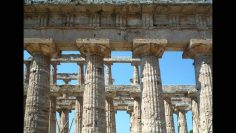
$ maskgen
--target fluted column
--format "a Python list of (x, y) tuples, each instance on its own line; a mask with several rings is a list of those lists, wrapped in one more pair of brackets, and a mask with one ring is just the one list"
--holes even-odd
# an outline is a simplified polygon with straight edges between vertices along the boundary
[(106, 78), (105, 83), (106, 85), (110, 85), (113, 84), (112, 79), (111, 67), (112, 63), (106, 63)]
[(29, 83), (30, 69), (30, 62), (25, 62), (25, 67), (26, 65), (25, 70), (25, 81), (24, 81), (27, 85)]
[(53, 70), (52, 68), (52, 73), (53, 77), (52, 75), (53, 79), (52, 77), (52, 82), (55, 86), (56, 85), (57, 79), (57, 65), (60, 63), (54, 62), (53, 61), (52, 66)]
[(49, 117), (49, 133), (56, 133), (56, 97), (54, 96), (50, 96), (50, 110), (49, 114), (50, 112)]
[(139, 68), (137, 63), (132, 63), (134, 69), (133, 72), (133, 85), (137, 85), (141, 82), (140, 81), (139, 78), (140, 80), (139, 73)]
[(27, 93), (26, 105), (24, 121), (24, 133), (40, 133), (38, 132), (44, 133), (48, 132), (49, 120), (49, 100), (50, 82), (49, 84), (50, 78), (50, 58), (58, 55), (58, 50), (57, 52), (56, 47), (52, 40), (52, 39), (30, 38), (24, 38), (24, 48), (28, 50), (31, 54), (32, 52), (32, 57), (30, 73), (29, 85)]
[(188, 133), (187, 126), (186, 117), (185, 113), (187, 113), (183, 110), (178, 110), (178, 133)]
[(132, 123), (132, 127), (130, 133), (141, 133), (141, 99), (138, 97), (134, 97), (134, 101), (133, 114), (132, 119), (133, 119)]
[(113, 98), (111, 97), (107, 97), (106, 100), (106, 123), (107, 133), (116, 133), (115, 122), (115, 114), (113, 102)]
[(198, 103), (196, 98), (192, 98), (192, 118), (193, 124), (192, 122), (193, 128), (193, 132), (195, 133), (199, 133), (199, 109), (198, 111), (199, 107), (198, 109)]
[(67, 109), (62, 109), (59, 111), (60, 117), (60, 133), (68, 133), (69, 131), (69, 112), (71, 112)]
[(196, 84), (196, 88), (199, 92), (200, 95), (197, 97), (199, 100), (199, 115), (200, 119), (199, 121), (200, 125), (199, 130), (200, 133), (211, 133), (213, 132), (212, 127), (212, 111), (213, 107), (212, 102), (212, 88), (213, 90), (212, 81), (212, 40), (210, 39), (203, 40), (199, 39), (194, 39), (190, 40), (190, 43), (186, 49), (183, 56), (185, 58), (190, 58), (194, 59), (195, 69)]
[(166, 133), (165, 115), (164, 112), (164, 103), (161, 93), (162, 95), (162, 86), (161, 82), (159, 64), (158, 58), (159, 56), (160, 58), (164, 51), (165, 45), (167, 44), (167, 40), (163, 39), (134, 39), (133, 44), (133, 55), (137, 57), (141, 57), (142, 77), (142, 96), (141, 109), (142, 115), (141, 113), (142, 127), (142, 133)]
[(84, 84), (84, 70), (83, 63), (78, 63), (78, 84), (80, 85)]
[(76, 97), (75, 110), (75, 133), (82, 133), (82, 121), (83, 107), (83, 97)]
[(171, 101), (170, 97), (165, 97), (164, 99), (165, 113), (166, 127), (167, 133), (175, 133), (174, 125), (173, 114), (173, 110)]
[(85, 85), (83, 101), (83, 118), (82, 122), (83, 124), (82, 133), (92, 133), (97, 132), (102, 133), (106, 133), (106, 126), (105, 99), (105, 91), (104, 70), (104, 65), (103, 58), (107, 56), (110, 52), (109, 48), (109, 40), (103, 39), (77, 39), (76, 42), (82, 56), (86, 56), (86, 61), (87, 65), (86, 72)]

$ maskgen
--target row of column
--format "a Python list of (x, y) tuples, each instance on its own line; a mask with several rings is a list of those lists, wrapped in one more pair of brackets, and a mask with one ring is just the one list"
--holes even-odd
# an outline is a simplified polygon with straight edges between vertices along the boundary
[[(94, 132), (105, 133), (110, 129), (106, 128), (106, 115), (110, 115), (112, 111), (112, 105), (105, 98), (104, 66), (103, 58), (110, 55), (109, 40), (105, 39), (77, 39), (76, 43), (81, 52), (82, 56), (86, 57), (86, 64), (87, 66), (85, 80), (85, 87), (82, 105), (78, 99), (77, 106), (78, 104), (77, 110), (83, 107), (82, 111), (78, 111), (76, 120), (79, 122), (79, 116), (82, 116), (82, 133), (90, 133)], [(172, 132), (171, 122), (166, 123), (167, 116), (164, 111), (170, 112), (167, 108), (165, 111), (163, 94), (161, 81), (159, 63), (158, 58), (160, 58), (165, 50), (167, 40), (163, 39), (133, 39), (133, 56), (141, 58), (141, 86), (142, 90), (141, 103), (141, 133), (161, 133)], [(53, 112), (50, 108), (50, 97), (49, 93), (50, 87), (50, 58), (57, 53), (54, 51), (55, 44), (48, 40), (37, 43), (42, 48), (33, 48), (36, 46), (34, 41), (24, 40), (29, 44), (25, 46), (32, 54), (33, 58), (31, 63), (29, 83), (25, 108), (24, 127), (24, 133), (44, 132), (48, 132), (49, 118), (49, 112)], [(183, 57), (186, 58), (193, 58), (195, 64), (196, 84), (199, 94), (197, 97), (196, 103), (199, 107), (194, 108), (193, 116), (199, 114), (198, 120), (195, 121), (194, 130), (196, 126), (200, 133), (208, 133), (212, 132), (212, 71), (211, 48), (211, 41), (207, 40), (200, 40), (192, 39), (185, 51)], [(136, 112), (135, 118), (138, 119), (140, 113)], [(134, 83), (139, 82), (135, 75)], [(105, 109), (106, 102), (110, 109)], [(45, 46), (50, 50), (43, 51)], [(109, 77), (108, 84), (113, 83), (111, 82)], [(183, 114), (179, 114), (179, 118), (181, 118)], [(82, 78), (78, 79), (82, 82)], [(167, 105), (168, 101), (165, 101)], [(114, 124), (110, 126), (111, 128)]]

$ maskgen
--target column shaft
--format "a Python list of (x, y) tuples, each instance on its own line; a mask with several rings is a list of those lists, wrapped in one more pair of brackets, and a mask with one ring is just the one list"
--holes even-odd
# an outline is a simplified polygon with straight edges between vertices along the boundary
[(141, 133), (141, 99), (137, 97), (135, 97), (134, 100), (133, 116), (133, 121), (132, 125), (133, 124), (131, 129), (131, 133)]
[(53, 68), (53, 74), (52, 72), (53, 76), (53, 84), (56, 85), (57, 79), (57, 64), (52, 64)]
[(199, 115), (198, 104), (197, 99), (192, 99), (192, 114), (193, 128), (193, 132), (195, 133), (199, 133)]
[(142, 119), (142, 133), (166, 133), (165, 117), (164, 110), (164, 103), (161, 93), (162, 95), (162, 86), (160, 77), (159, 62), (157, 57), (153, 56), (145, 56), (141, 58), (142, 67), (143, 72), (142, 73), (143, 77), (142, 82), (142, 115), (141, 113)]
[(115, 113), (113, 103), (113, 99), (111, 98), (106, 98), (106, 123), (107, 133), (116, 133), (115, 126)]
[(133, 82), (134, 85), (136, 85), (140, 83), (139, 78), (139, 69), (138, 65), (134, 65), (133, 69), (134, 68)]
[(105, 108), (105, 92), (104, 77), (103, 58), (97, 55), (91, 55), (86, 57), (87, 67), (86, 72), (85, 87), (83, 101), (83, 118), (82, 122), (83, 124), (82, 133), (92, 133), (97, 132), (102, 133), (106, 133), (106, 129)]
[(212, 129), (212, 107), (213, 109), (212, 100), (212, 60), (211, 55), (208, 55), (200, 54), (196, 56), (194, 60), (195, 66), (196, 79), (197, 83), (196, 82), (196, 87), (200, 92), (199, 103), (200, 103), (199, 107), (200, 121), (200, 131), (198, 132), (205, 133), (209, 133), (213, 132)]
[(54, 96), (50, 96), (50, 110), (49, 114), (50, 112), (49, 117), (49, 133), (56, 133), (56, 97)]
[(185, 111), (178, 111), (178, 133), (188, 133), (187, 126), (186, 118)]
[(68, 133), (69, 131), (69, 111), (66, 109), (62, 109), (60, 112), (60, 133)]
[(174, 133), (175, 131), (174, 127), (173, 112), (172, 104), (171, 103), (171, 99), (168, 97), (164, 99), (165, 113), (166, 127), (167, 133)]
[(78, 66), (78, 84), (80, 85), (84, 84), (84, 68), (82, 63), (81, 62)]
[(106, 66), (106, 78), (105, 83), (106, 85), (110, 85), (113, 84), (112, 81), (111, 66), (111, 64), (107, 63)]
[(30, 69), (30, 63), (28, 62), (24, 65), (26, 65), (25, 70), (25, 83), (29, 84), (27, 83), (29, 83)]
[(49, 92), (50, 90), (49, 85), (50, 69), (49, 58), (46, 56), (39, 54), (34, 54), (32, 60), (30, 74), (29, 87), (27, 93), (26, 107), (24, 121), (24, 133), (36, 133), (40, 132), (44, 133), (48, 132), (49, 118)]
[(76, 98), (75, 109), (75, 133), (82, 133), (82, 121), (83, 107), (83, 97), (78, 97)]

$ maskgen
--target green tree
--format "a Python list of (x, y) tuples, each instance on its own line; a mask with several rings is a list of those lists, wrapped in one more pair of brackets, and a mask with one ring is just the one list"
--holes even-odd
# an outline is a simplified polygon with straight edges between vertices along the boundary
[(189, 133), (193, 133), (193, 130), (190, 130)]

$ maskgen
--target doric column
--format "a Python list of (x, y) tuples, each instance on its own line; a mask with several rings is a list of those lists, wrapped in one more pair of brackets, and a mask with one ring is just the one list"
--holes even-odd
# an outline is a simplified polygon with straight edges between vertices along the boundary
[(30, 76), (29, 85), (27, 93), (26, 107), (24, 121), (24, 133), (36, 133), (40, 132), (44, 133), (48, 132), (49, 120), (49, 102), (50, 82), (49, 84), (50, 76), (50, 57), (57, 55), (57, 51), (56, 50), (55, 45), (51, 39), (29, 38), (25, 38), (24, 41), (24, 47), (30, 52), (33, 57), (31, 63)]
[(166, 96), (164, 99), (165, 113), (166, 127), (167, 133), (175, 133), (174, 125), (173, 114), (173, 110), (171, 101), (170, 97)]
[(139, 68), (137, 63), (132, 63), (131, 65), (135, 66), (132, 68), (134, 68), (133, 73), (133, 85), (138, 85), (140, 82), (139, 78), (140, 80), (139, 75)]
[(105, 83), (106, 85), (110, 85), (113, 84), (112, 79), (111, 67), (112, 63), (106, 63), (106, 78)]
[(200, 119), (199, 124), (200, 122), (199, 132), (202, 133), (212, 133), (212, 107), (213, 109), (212, 102), (212, 40), (210, 39), (203, 40), (199, 39), (193, 39), (189, 41), (191, 42), (190, 43), (186, 49), (183, 56), (185, 58), (190, 58), (194, 59), (195, 68), (196, 84), (196, 88), (199, 92), (200, 95), (197, 97), (199, 104), (199, 111)]
[(69, 112), (71, 112), (67, 109), (61, 109), (60, 111), (59, 109), (60, 119), (60, 133), (68, 133), (69, 131)]
[(78, 63), (78, 84), (80, 85), (84, 84), (84, 68), (83, 65), (84, 67), (83, 63)]
[(57, 65), (60, 63), (56, 62), (53, 62), (52, 65), (52, 84), (55, 85), (56, 85), (57, 79)]
[[(127, 112), (130, 116), (130, 132), (133, 128), (133, 124), (134, 126), (133, 121), (134, 123), (133, 111), (133, 107), (132, 109), (128, 109)], [(128, 106), (128, 108), (129, 108), (129, 107)]]
[(199, 133), (199, 109), (198, 111), (199, 107), (198, 109), (198, 103), (196, 98), (192, 98), (192, 118), (193, 124), (192, 122), (193, 128), (193, 132), (195, 133)]
[(113, 102), (113, 98), (111, 97), (107, 97), (106, 100), (106, 123), (107, 133), (116, 133), (115, 122), (115, 114)]
[(76, 97), (75, 110), (75, 133), (82, 133), (82, 121), (83, 107), (83, 97), (78, 97), (80, 96)]
[(188, 133), (187, 126), (186, 117), (185, 112), (186, 114), (185, 110), (178, 110), (178, 133)]
[(133, 55), (137, 57), (141, 57), (142, 81), (142, 98), (141, 109), (142, 115), (141, 113), (142, 127), (142, 133), (166, 133), (165, 115), (164, 112), (164, 103), (161, 93), (162, 95), (162, 87), (160, 75), (159, 63), (158, 58), (161, 57), (165, 49), (165, 45), (167, 44), (167, 40), (163, 39), (134, 39), (133, 42)]
[(139, 133), (143, 132), (141, 130), (141, 99), (138, 97), (134, 97), (134, 103), (133, 112), (132, 119), (133, 119), (132, 123), (132, 127), (130, 133)]
[(102, 133), (106, 133), (106, 126), (105, 99), (105, 92), (104, 71), (104, 65), (103, 58), (110, 54), (109, 44), (109, 40), (105, 39), (77, 39), (76, 42), (81, 54), (86, 57), (86, 61), (87, 65), (86, 72), (85, 85), (83, 101), (83, 118), (82, 122), (83, 124), (82, 133), (92, 133), (97, 132)]
[(28, 84), (29, 83), (30, 69), (30, 62), (25, 62), (25, 67), (26, 65), (25, 70), (25, 83)]
[(50, 105), (49, 120), (49, 133), (56, 133), (56, 97), (51, 95), (50, 98)]

